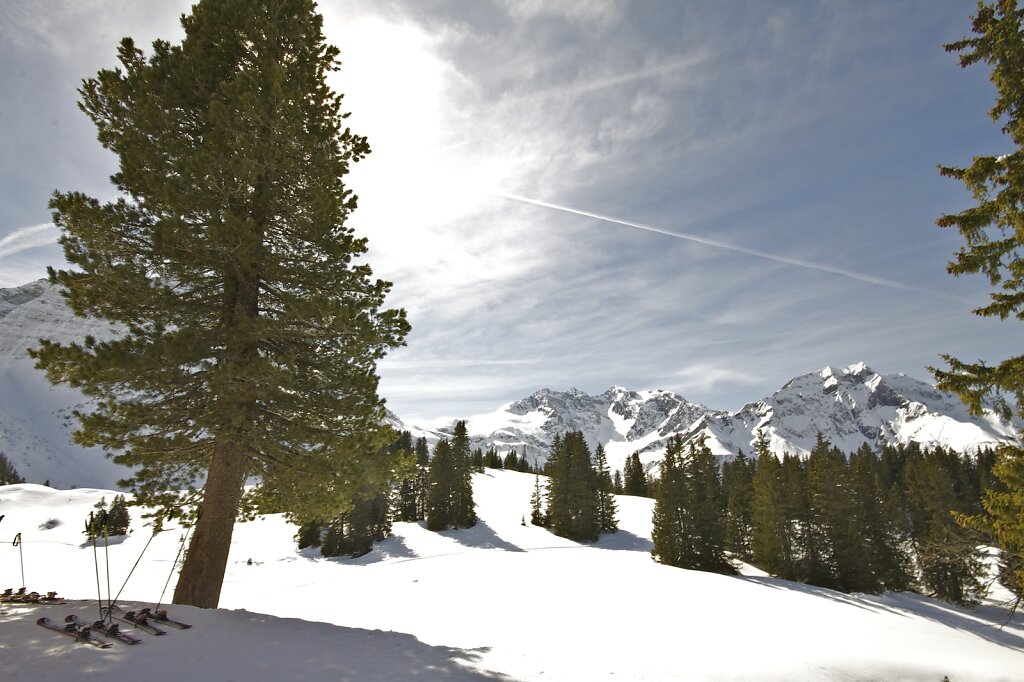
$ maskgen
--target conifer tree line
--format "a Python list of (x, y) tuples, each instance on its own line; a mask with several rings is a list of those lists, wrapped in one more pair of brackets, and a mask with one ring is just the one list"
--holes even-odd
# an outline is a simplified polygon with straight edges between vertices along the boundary
[(328, 520), (316, 519), (302, 524), (295, 538), (299, 548), (319, 548), (323, 556), (360, 556), (370, 552), (374, 543), (391, 535), (392, 521), (411, 522), (425, 522), (427, 529), (436, 531), (471, 527), (476, 523), (475, 506), (471, 482), (472, 460), (466, 423), (461, 421), (456, 424), (452, 438), (439, 440), (431, 456), (426, 439), (422, 437), (413, 442), (411, 432), (403, 431), (381, 455), (404, 462), (400, 482), (379, 486), (365, 485), (351, 506)]
[(598, 445), (593, 457), (581, 431), (575, 431), (555, 436), (543, 472), (548, 477), (543, 492), (538, 474), (531, 498), (531, 522), (535, 525), (546, 527), (557, 535), (578, 541), (587, 542), (596, 540), (600, 534), (617, 531), (617, 507), (614, 497), (613, 482), (603, 447)]
[(871, 593), (915, 589), (954, 603), (968, 603), (982, 594), (984, 568), (978, 547), (995, 539), (959, 525), (954, 516), (979, 513), (985, 492), (1002, 486), (992, 473), (996, 458), (992, 451), (982, 451), (974, 458), (943, 448), (923, 449), (915, 443), (883, 447), (879, 454), (864, 446), (847, 456), (820, 435), (807, 458), (786, 454), (780, 459), (771, 452), (763, 434), (758, 435), (754, 460), (741, 453), (717, 470), (704, 443), (692, 444), (686, 456), (681, 457), (682, 443), (674, 439), (669, 444), (657, 486), (654, 525), (654, 554), (657, 560), (674, 565), (729, 573), (725, 551), (778, 577), (842, 591)]
[(644, 497), (654, 497), (656, 477), (650, 473), (640, 460), (639, 452), (635, 452), (627, 458), (622, 471), (616, 470), (612, 476), (612, 487), (615, 494), (621, 494)]
[(515, 448), (511, 449), (503, 458), (495, 446), (491, 446), (486, 452), (479, 448), (474, 449), (472, 457), (472, 463), (474, 471), (483, 472), (485, 468), (510, 470), (525, 473), (532, 473), (536, 470), (525, 456), (519, 456)]

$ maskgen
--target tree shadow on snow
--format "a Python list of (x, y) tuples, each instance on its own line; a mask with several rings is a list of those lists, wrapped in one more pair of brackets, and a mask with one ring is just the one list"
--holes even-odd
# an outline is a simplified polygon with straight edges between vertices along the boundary
[(1008, 610), (993, 606), (983, 605), (972, 607), (960, 607), (942, 602), (929, 597), (909, 592), (887, 593), (877, 598), (890, 603), (892, 607), (933, 621), (954, 629), (970, 633), (998, 645), (1017, 651), (1024, 652), (1024, 616), (1019, 613), (1007, 622)]
[(368, 553), (359, 557), (339, 557), (335, 558), (346, 564), (351, 565), (363, 566), (396, 559), (413, 559), (419, 556), (405, 544), (402, 538), (395, 536), (391, 536), (382, 540), (374, 542), (373, 549)]
[(1017, 651), (1024, 651), (1024, 618), (1019, 614), (1004, 626), (1006, 612), (994, 606), (960, 607), (910, 592), (886, 593), (881, 595), (849, 594), (811, 585), (774, 578), (754, 576), (737, 576), (737, 579), (771, 588), (803, 593), (861, 609), (879, 613), (886, 613), (906, 618), (916, 616), (944, 625), (953, 629), (969, 633), (993, 643)]
[[(463, 682), (514, 681), (510, 676), (476, 667), (488, 648), (470, 649), (428, 645), (409, 634), (352, 628), (298, 620), (273, 618), (258, 614), (248, 614), (249, 623), (241, 624), (241, 629), (253, 628), (242, 640), (248, 643), (245, 656), (232, 658), (231, 679), (341, 680), (355, 682), (409, 680)], [(250, 647), (252, 642), (261, 642), (261, 647)], [(274, 645), (275, 636), (280, 636), (279, 646)]]
[(870, 600), (865, 595), (845, 593), (822, 587), (778, 578), (759, 576), (745, 576), (739, 575), (737, 579), (775, 589), (798, 592), (812, 596), (825, 599), (871, 612), (885, 612), (904, 617), (908, 617), (906, 613), (883, 605)]
[(605, 534), (600, 536), (593, 546), (602, 549), (625, 551), (636, 551), (649, 553), (653, 548), (653, 543), (651, 539), (642, 537), (620, 529), (613, 533)]
[(503, 539), (483, 520), (478, 519), (474, 527), (452, 531), (444, 531), (440, 534), (451, 539), (464, 546), (482, 549), (496, 549), (513, 552), (524, 552), (524, 549)]

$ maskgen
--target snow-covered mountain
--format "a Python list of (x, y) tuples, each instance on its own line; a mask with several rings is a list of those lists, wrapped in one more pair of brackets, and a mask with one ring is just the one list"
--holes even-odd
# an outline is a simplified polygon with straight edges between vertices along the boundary
[[(475, 446), (494, 447), (503, 453), (513, 448), (533, 461), (544, 461), (553, 435), (571, 430), (582, 430), (592, 448), (599, 443), (605, 445), (612, 468), (621, 468), (626, 457), (637, 451), (648, 466), (662, 458), (667, 440), (678, 433), (688, 440), (704, 435), (714, 454), (731, 457), (741, 450), (750, 454), (759, 431), (764, 432), (774, 453), (806, 454), (811, 450), (819, 432), (846, 453), (866, 444), (876, 450), (885, 444), (916, 442), (925, 447), (942, 446), (969, 452), (1016, 438), (1017, 430), (992, 412), (973, 418), (955, 397), (936, 390), (934, 386), (902, 374), (881, 376), (861, 362), (838, 370), (829, 367), (793, 378), (771, 396), (746, 405), (736, 412), (714, 410), (667, 391), (632, 391), (616, 386), (595, 397), (571, 388), (567, 393), (544, 389), (490, 413), (469, 418), (467, 424)], [(449, 426), (434, 432), (439, 437), (451, 432)]]
[(42, 279), (16, 288), (0, 289), (0, 449), (14, 464), (19, 473), (30, 482), (42, 483), (48, 481), (59, 487), (81, 486), (112, 487), (130, 472), (105, 458), (99, 448), (84, 449), (71, 441), (71, 432), (74, 426), (73, 410), (87, 400), (79, 391), (63, 386), (53, 386), (28, 356), (27, 348), (37, 346), (40, 337), (69, 342), (90, 334), (98, 338), (111, 334), (109, 323), (75, 317), (55, 288)]
[[(592, 448), (604, 444), (612, 469), (621, 469), (626, 458), (636, 451), (650, 467), (662, 457), (667, 439), (678, 433), (689, 439), (703, 434), (715, 454), (728, 457), (742, 450), (750, 454), (758, 430), (764, 432), (775, 452), (807, 453), (820, 433), (847, 453), (866, 443), (874, 449), (885, 443), (917, 442), (924, 446), (942, 445), (965, 452), (1015, 438), (1018, 431), (991, 412), (980, 418), (971, 416), (957, 399), (907, 375), (879, 375), (861, 362), (842, 369), (826, 368), (794, 378), (769, 397), (748, 404), (735, 412), (715, 410), (664, 390), (637, 391), (615, 386), (600, 394), (542, 389), (527, 397), (505, 404), (493, 412), (467, 418), (474, 447), (515, 450), (537, 464), (545, 459), (554, 435), (581, 429)], [(70, 388), (51, 386), (24, 350), (42, 337), (68, 341), (89, 334), (99, 337), (110, 333), (107, 324), (75, 317), (54, 288), (42, 280), (13, 289), (0, 289), (0, 449), (30, 482), (52, 481), (53, 485), (111, 487), (129, 472), (103, 458), (99, 450), (85, 451), (71, 442), (72, 411), (85, 397)], [(450, 434), (454, 425), (406, 423), (390, 412), (388, 422), (433, 442)]]

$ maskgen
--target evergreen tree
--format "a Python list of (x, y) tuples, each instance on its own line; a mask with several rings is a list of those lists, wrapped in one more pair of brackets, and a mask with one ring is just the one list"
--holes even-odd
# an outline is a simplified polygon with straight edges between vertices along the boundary
[(647, 476), (639, 457), (639, 453), (636, 452), (626, 459), (624, 470), (623, 494), (646, 497), (650, 495)]
[(312, 520), (301, 524), (295, 537), (297, 544), (299, 550), (311, 547), (319, 548), (323, 542), (324, 522), (317, 520)]
[(741, 450), (735, 459), (726, 463), (723, 467), (723, 486), (726, 498), (726, 519), (725, 548), (744, 561), (751, 561), (753, 557), (751, 546), (753, 490), (753, 480), (755, 465)]
[(549, 478), (547, 496), (547, 519), (549, 526), (556, 535), (583, 542), (596, 540), (600, 531), (597, 516), (597, 486), (591, 460), (591, 454), (581, 431), (573, 431), (554, 439), (547, 467)]
[(847, 529), (859, 543), (854, 559), (856, 571), (855, 580), (850, 587), (851, 591), (877, 593), (884, 590), (901, 591), (908, 589), (911, 583), (910, 555), (905, 549), (909, 536), (909, 530), (896, 499), (887, 495), (882, 483), (880, 472), (881, 462), (865, 444), (850, 457), (848, 467), (853, 507)]
[(503, 463), (503, 468), (507, 470), (514, 471), (518, 470), (519, 466), (519, 458), (514, 448), (506, 456)]
[(427, 479), (426, 512), (427, 529), (436, 531), (454, 528), (468, 528), (475, 524), (476, 520), (471, 479), (471, 464), (468, 435), (465, 422), (461, 421), (456, 424), (452, 441), (442, 440), (435, 446), (434, 456), (431, 460)]
[(696, 443), (691, 442), (689, 455), (684, 462), (687, 505), (690, 525), (688, 531), (692, 538), (691, 543), (693, 554), (689, 567), (699, 570), (729, 574), (736, 573), (725, 556), (725, 504), (718, 463), (702, 435)]
[(339, 515), (327, 523), (320, 546), (322, 556), (327, 557), (334, 557), (339, 556), (343, 553), (344, 533), (344, 529), (345, 519), (343, 515)]
[(656, 489), (654, 514), (652, 520), (653, 557), (661, 563), (684, 568), (730, 574), (736, 572), (725, 557), (725, 521), (722, 491), (717, 462), (703, 438), (697, 443), (691, 443), (688, 455), (683, 456), (683, 439), (677, 435), (668, 441), (665, 455), (660, 466), (659, 484)]
[(542, 493), (539, 474), (535, 474), (535, 485), (531, 495), (531, 524), (538, 526), (548, 526), (546, 516), (542, 507), (543, 501), (543, 495)]
[(416, 462), (419, 467), (428, 467), (430, 459), (428, 443), (425, 437), (419, 437), (416, 442), (414, 449), (416, 457)]
[(781, 465), (785, 515), (791, 524), (790, 543), (792, 554), (793, 579), (806, 583), (809, 579), (820, 580), (824, 572), (821, 538), (821, 534), (816, 531), (807, 481), (807, 470), (805, 461), (798, 456), (785, 452), (782, 458)]
[(423, 494), (422, 486), (421, 467), (417, 466), (407, 477), (403, 479), (399, 486), (397, 504), (395, 515), (396, 520), (404, 522), (415, 522), (423, 518), (420, 514), (420, 499)]
[(473, 497), (471, 457), (467, 426), (465, 421), (460, 421), (456, 423), (451, 442), (452, 459), (455, 477), (452, 493), (451, 508), (452, 513), (451, 522), (453, 528), (470, 528), (476, 523), (475, 504)]
[(517, 471), (524, 473), (534, 473), (534, 467), (530, 463), (525, 454), (522, 455), (518, 456), (518, 462)]
[(421, 521), (426, 519), (428, 507), (429, 479), (429, 466), (423, 465), (417, 465), (415, 485), (416, 491), (416, 516), (414, 520)]
[(90, 512), (86, 521), (84, 533), (89, 541), (104, 537), (104, 530), (107, 524), (107, 503), (104, 495), (94, 506), (95, 512)]
[(818, 432), (816, 444), (805, 462), (808, 514), (803, 536), (805, 560), (804, 580), (811, 584), (846, 591), (863, 589), (860, 578), (868, 576), (869, 572), (863, 561), (866, 557), (860, 542), (864, 529), (855, 516), (856, 504), (844, 455)]
[(769, 449), (766, 437), (759, 430), (755, 446), (756, 462), (752, 485), (751, 534), (751, 550), (755, 564), (772, 575), (788, 579), (795, 578), (793, 547), (793, 527), (788, 513), (789, 507), (781, 463)]
[[(337, 517), (331, 524), (337, 534), (336, 544), (332, 549), (336, 552), (333, 556), (344, 555), (355, 557), (361, 556), (371, 551), (373, 542), (388, 537), (391, 532), (391, 521), (389, 513), (389, 501), (387, 492), (380, 492), (357, 499), (350, 511)], [(324, 556), (332, 556), (324, 552)]]
[(620, 495), (624, 493), (624, 488), (623, 483), (622, 474), (620, 470), (615, 470), (613, 478), (613, 492)]
[(182, 501), (164, 491), (184, 489), (205, 473), (204, 489), (186, 499), (200, 509), (173, 602), (211, 608), (217, 605), (244, 480), (259, 479), (258, 495), (267, 507), (283, 509), (295, 522), (309, 521), (351, 503), (364, 483), (379, 483), (390, 477), (390, 463), (369, 456), (392, 439), (377, 390), (376, 361), (402, 342), (409, 328), (402, 310), (381, 310), (390, 284), (373, 280), (368, 266), (354, 262), (367, 248), (345, 223), (357, 200), (341, 181), (351, 166), (370, 152), (366, 139), (342, 127), (341, 98), (326, 85), (326, 76), (337, 67), (338, 50), (326, 44), (313, 0), (200, 0), (182, 20), (184, 38), (179, 46), (157, 40), (148, 57), (127, 37), (119, 47), (120, 68), (101, 71), (81, 87), (81, 107), (98, 128), (100, 143), (119, 157), (120, 167), (112, 179), (122, 197), (106, 205), (79, 192), (55, 193), (50, 205), (71, 270), (49, 272), (75, 314), (108, 319), (124, 331), (116, 339), (65, 344), (45, 340), (31, 353), (51, 381), (67, 383), (94, 399), (92, 412), (80, 414), (76, 442), (116, 453), (115, 460), (138, 471), (129, 482), (141, 504), (165, 505), (170, 515)]
[(25, 479), (21, 477), (14, 466), (4, 454), (0, 451), (0, 485), (6, 485), (24, 483)]
[[(976, 156), (969, 167), (941, 167), (941, 174), (963, 181), (978, 203), (960, 213), (943, 215), (936, 222), (941, 227), (956, 227), (966, 242), (947, 269), (952, 275), (984, 274), (995, 289), (990, 295), (991, 303), (974, 311), (978, 315), (1003, 319), (1012, 316), (1024, 321), (1024, 205), (1020, 199), (1024, 194), (1024, 149), (1024, 32), (1022, 28), (1022, 11), (1015, 0), (1002, 0), (992, 3), (980, 2), (971, 27), (974, 36), (946, 45), (946, 51), (959, 53), (962, 68), (982, 62), (992, 66), (990, 77), (998, 95), (990, 114), (993, 121), (1003, 122), (1002, 130), (1013, 150), (997, 156)], [(1015, 609), (1024, 593), (1024, 444), (1019, 442), (1001, 449), (997, 475), (1005, 490), (985, 494), (983, 514), (960, 516), (961, 523), (990, 532), (1003, 552), (1002, 579), (1018, 597)], [(1015, 356), (993, 365), (983, 362), (969, 363), (944, 355), (948, 370), (933, 370), (939, 388), (957, 393), (975, 414), (981, 413), (987, 398), (997, 398), (1002, 416), (1024, 418), (1024, 355)]]
[(956, 512), (958, 503), (954, 482), (940, 455), (933, 452), (918, 453), (907, 460), (905, 472), (906, 486), (905, 495), (916, 562), (922, 584), (938, 598), (958, 604), (973, 602), (980, 593), (983, 566), (978, 549), (980, 538), (955, 522), (952, 512)]
[(130, 526), (131, 517), (127, 505), (127, 501), (123, 495), (119, 494), (115, 497), (108, 511), (106, 521), (108, 535), (126, 535)]
[(617, 531), (617, 504), (614, 498), (613, 484), (608, 465), (605, 450), (599, 443), (595, 450), (594, 465), (594, 473), (596, 489), (596, 502), (597, 524), (599, 533), (613, 532)]
[(691, 540), (688, 529), (685, 473), (682, 460), (683, 456), (683, 440), (677, 435), (669, 439), (664, 456), (659, 464), (659, 484), (655, 498), (652, 524), (653, 558), (660, 563), (671, 566), (687, 568), (692, 555)]
[(389, 450), (396, 454), (400, 453), (407, 456), (408, 473), (402, 478), (398, 487), (395, 514), (395, 520), (406, 522), (415, 522), (424, 518), (420, 512), (425, 480), (422, 466), (412, 462), (419, 459), (413, 443), (411, 432), (403, 431)]
[(435, 446), (433, 456), (430, 461), (428, 476), (426, 502), (426, 526), (429, 530), (438, 531), (452, 527), (452, 514), (451, 507), (452, 491), (456, 474), (452, 459), (450, 443), (445, 439), (441, 439)]

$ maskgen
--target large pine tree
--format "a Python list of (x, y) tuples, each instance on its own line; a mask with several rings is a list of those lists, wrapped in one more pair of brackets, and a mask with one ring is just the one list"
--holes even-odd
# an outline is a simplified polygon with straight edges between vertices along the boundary
[[(1021, 26), (1024, 13), (1015, 0), (1000, 0), (992, 3), (980, 2), (971, 28), (975, 35), (945, 46), (947, 51), (959, 53), (962, 68), (982, 62), (992, 66), (991, 78), (998, 95), (990, 114), (993, 121), (1002, 121), (1009, 149), (1001, 155), (976, 156), (969, 167), (941, 167), (941, 174), (963, 181), (978, 203), (962, 212), (940, 216), (936, 223), (942, 227), (956, 227), (966, 242), (947, 269), (952, 275), (984, 274), (996, 290), (990, 294), (991, 303), (974, 311), (979, 316), (1024, 319), (1024, 149), (1024, 31)], [(983, 500), (985, 515), (961, 516), (961, 522), (990, 533), (1003, 551), (1001, 579), (1018, 596), (1015, 609), (1024, 594), (1024, 443), (1001, 447), (994, 472), (1003, 485), (988, 492)], [(943, 356), (950, 368), (942, 370), (933, 369), (940, 388), (957, 393), (975, 413), (980, 413), (986, 398), (997, 398), (1004, 416), (1024, 417), (1024, 355), (1018, 355), (994, 364), (965, 362), (949, 356)]]
[(243, 482), (255, 476), (265, 503), (305, 522), (347, 507), (364, 483), (388, 477), (390, 464), (374, 454), (392, 439), (377, 392), (376, 360), (401, 343), (409, 328), (402, 310), (381, 310), (390, 284), (373, 278), (369, 266), (355, 262), (367, 248), (346, 223), (357, 201), (342, 181), (350, 166), (370, 152), (367, 140), (342, 126), (341, 97), (326, 86), (327, 73), (337, 68), (338, 49), (327, 45), (312, 0), (201, 0), (183, 20), (184, 38), (179, 46), (156, 40), (148, 57), (127, 37), (119, 47), (120, 68), (101, 71), (81, 86), (81, 107), (97, 126), (101, 144), (119, 157), (119, 171), (111, 178), (121, 197), (106, 204), (78, 192), (55, 193), (51, 203), (65, 255), (74, 269), (49, 272), (76, 314), (104, 318), (117, 324), (117, 338), (66, 344), (43, 341), (33, 355), (52, 381), (71, 384), (95, 399), (93, 411), (79, 415), (78, 444), (99, 445), (139, 473), (129, 481), (140, 502), (177, 504), (179, 498), (159, 493), (184, 488), (205, 475), (203, 490), (187, 499), (200, 509), (173, 601), (212, 608), (218, 601)]

